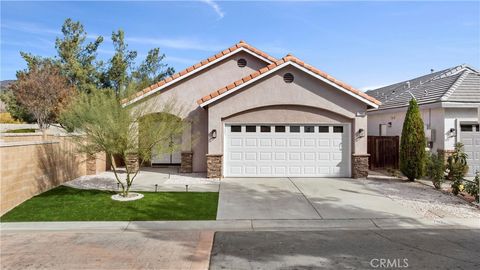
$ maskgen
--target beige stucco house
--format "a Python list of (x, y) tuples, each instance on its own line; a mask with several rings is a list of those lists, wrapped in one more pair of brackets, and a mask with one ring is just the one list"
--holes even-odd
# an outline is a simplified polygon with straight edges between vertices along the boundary
[(276, 59), (242, 41), (237, 44), (217, 54), (139, 92), (123, 102), (126, 106), (143, 106), (149, 108), (149, 113), (156, 113), (155, 108), (161, 108), (166, 101), (173, 99), (180, 103), (183, 109), (180, 117), (190, 124), (182, 136), (182, 152), (160, 156), (152, 154), (151, 164), (179, 164), (182, 172), (207, 172), (208, 177), (277, 177), (286, 176), (309, 177), (365, 177), (368, 171), (367, 137), (367, 109), (378, 108), (380, 102), (342, 82), (290, 55), (280, 59)]

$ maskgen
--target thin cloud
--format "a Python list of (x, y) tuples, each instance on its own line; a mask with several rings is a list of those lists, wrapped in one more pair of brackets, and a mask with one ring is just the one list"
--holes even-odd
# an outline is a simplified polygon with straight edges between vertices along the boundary
[(219, 17), (219, 19), (222, 19), (225, 15), (225, 14), (222, 10), (220, 6), (215, 2), (211, 0), (202, 0), (202, 2), (203, 2), (212, 8)]
[(221, 46), (217, 45), (209, 44), (195, 40), (187, 39), (164, 39), (160, 38), (138, 37), (127, 37), (126, 40), (130, 43), (134, 43), (146, 45), (164, 47), (176, 49), (194, 50), (211, 52), (212, 51), (217, 51), (221, 50), (227, 46)]
[(35, 24), (23, 22), (10, 22), (6, 23), (2, 23), (0, 28), (6, 29), (24, 32), (27, 33), (35, 34), (48, 35), (60, 35), (61, 31), (45, 27)]

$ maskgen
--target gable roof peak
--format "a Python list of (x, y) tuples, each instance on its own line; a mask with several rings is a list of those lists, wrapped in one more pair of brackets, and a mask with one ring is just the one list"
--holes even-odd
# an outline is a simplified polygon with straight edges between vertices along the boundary
[(266, 63), (270, 64), (276, 62), (277, 59), (262, 51), (250, 45), (244, 41), (240, 40), (241, 41), (228, 48), (200, 62), (172, 75), (137, 92), (129, 97), (122, 100), (121, 103), (124, 104), (130, 104), (139, 100), (146, 96), (150, 95), (178, 81), (183, 79), (196, 72), (229, 56), (242, 50), (249, 52)]

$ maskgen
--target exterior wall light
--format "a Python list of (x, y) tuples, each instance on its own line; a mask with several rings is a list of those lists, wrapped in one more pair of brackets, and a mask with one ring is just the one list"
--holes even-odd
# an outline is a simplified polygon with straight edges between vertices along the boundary
[(217, 137), (217, 133), (216, 129), (213, 129), (211, 132), (211, 138), (214, 139)]
[(392, 122), (388, 122), (388, 126), (389, 128), (392, 127)]
[(365, 130), (361, 128), (360, 130), (359, 128), (358, 135), (360, 138), (365, 137)]

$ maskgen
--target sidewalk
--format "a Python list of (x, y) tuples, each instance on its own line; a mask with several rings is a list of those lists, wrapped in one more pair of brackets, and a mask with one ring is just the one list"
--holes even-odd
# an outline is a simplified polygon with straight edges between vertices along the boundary
[(0, 229), (2, 232), (13, 231), (123, 231), (127, 232), (144, 231), (258, 231), (299, 231), (344, 230), (380, 230), (403, 229), (480, 229), (480, 220), (476, 218), (463, 218), (413, 219), (408, 218), (404, 219), (386, 218), (384, 219), (329, 219), (307, 220), (226, 220), (204, 221), (136, 221), (114, 222), (9, 222), (0, 224)]

